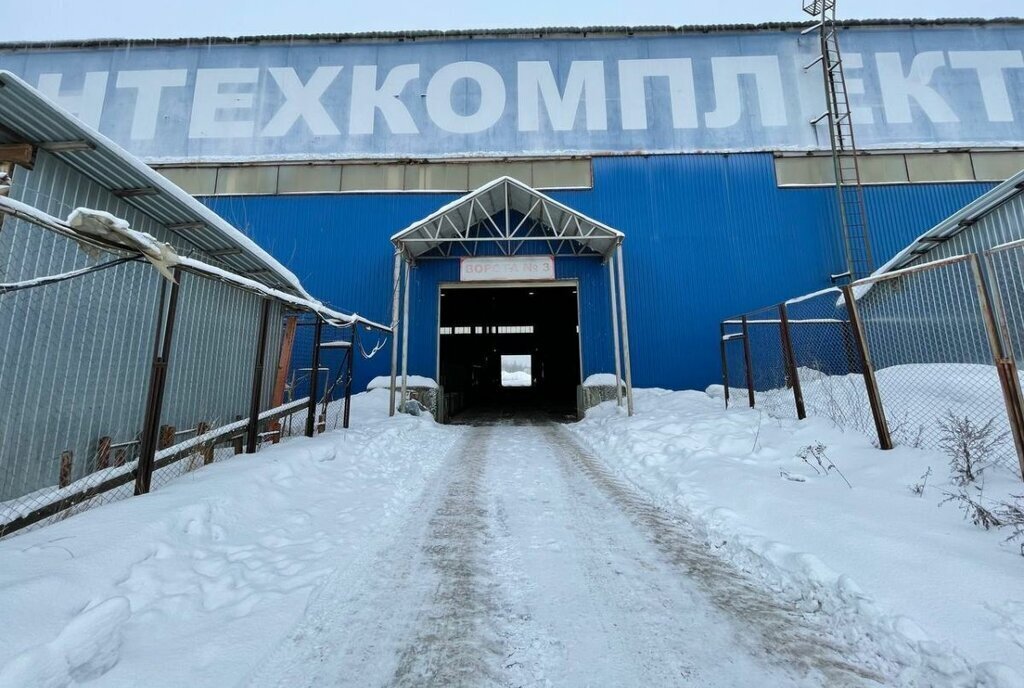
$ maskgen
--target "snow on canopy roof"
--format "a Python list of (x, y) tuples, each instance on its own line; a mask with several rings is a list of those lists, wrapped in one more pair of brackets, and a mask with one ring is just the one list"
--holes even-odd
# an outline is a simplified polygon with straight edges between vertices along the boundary
[[(925, 232), (872, 273), (873, 277), (903, 269), (926, 260), (925, 256), (938, 246), (969, 228), (998, 207), (1024, 192), (1024, 169), (1017, 173)], [(869, 291), (874, 282), (855, 287), (854, 293), (858, 299)]]
[(8, 70), (0, 71), (0, 143), (33, 143), (133, 206), (200, 251), (217, 251), (221, 262), (233, 271), (305, 299), (312, 299), (293, 274), (240, 231), (190, 195), (103, 135), (89, 127)]
[[(569, 242), (607, 258), (624, 239), (624, 234), (565, 205), (512, 177), (505, 176), (496, 179), (456, 199), (428, 216), (393, 235), (390, 240), (410, 258), (416, 258), (452, 242), (471, 244), (475, 242), (508, 239), (510, 244), (525, 241)], [(502, 214), (507, 217), (503, 228), (492, 219)], [(506, 210), (518, 213), (522, 218), (509, 219)]]

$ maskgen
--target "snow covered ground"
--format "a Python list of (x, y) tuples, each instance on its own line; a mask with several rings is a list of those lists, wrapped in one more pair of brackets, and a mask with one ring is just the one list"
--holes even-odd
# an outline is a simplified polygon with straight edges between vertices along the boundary
[[(1018, 688), (1024, 685), (1024, 557), (999, 534), (967, 524), (953, 505), (937, 506), (948, 485), (945, 456), (917, 449), (875, 450), (866, 437), (823, 420), (779, 420), (747, 408), (724, 410), (721, 398), (703, 393), (637, 389), (635, 417), (606, 401), (576, 425), (442, 427), (425, 416), (387, 418), (388, 391), (379, 388), (355, 397), (352, 430), (289, 440), (255, 454), (201, 468), (149, 495), (95, 509), (0, 543), (0, 688), (87, 685), (130, 686), (513, 685), (586, 686), (933, 686), (939, 688)], [(843, 474), (817, 472), (797, 454), (818, 444)], [(1021, 490), (1012, 473), (992, 471), (985, 486), (990, 497)], [(930, 465), (933, 474), (921, 497), (909, 490)]]
[(375, 552), (432, 475), (460, 430), (436, 425), (429, 418), (405, 416), (387, 420), (387, 393), (380, 389), (354, 398), (352, 430), (330, 432), (312, 439), (296, 438), (247, 456), (202, 468), (151, 494), (94, 509), (45, 528), (0, 541), (0, 688), (68, 686), (92, 680), (91, 686), (231, 686), (273, 648), (299, 618), (316, 583), (368, 550)]
[[(747, 407), (724, 410), (721, 398), (694, 391), (636, 390), (636, 416), (628, 418), (609, 401), (595, 408), (571, 430), (598, 453), (608, 466), (659, 503), (685, 517), (719, 556), (754, 576), (777, 594), (825, 609), (835, 618), (834, 633), (873, 638), (889, 655), (903, 657), (908, 664), (929, 666), (949, 680), (926, 685), (1024, 685), (1024, 566), (1019, 547), (1002, 542), (1006, 533), (986, 532), (963, 520), (955, 505), (939, 506), (943, 491), (951, 489), (944, 454), (903, 447), (885, 453), (872, 447), (868, 438), (853, 431), (843, 433), (825, 419), (779, 420)], [(820, 443), (853, 488), (834, 472), (822, 476), (797, 456), (807, 446)], [(994, 470), (986, 478), (986, 495), (993, 497), (1022, 492), (1021, 482), (1011, 473)], [(933, 473), (921, 497), (909, 489), (931, 467)]]

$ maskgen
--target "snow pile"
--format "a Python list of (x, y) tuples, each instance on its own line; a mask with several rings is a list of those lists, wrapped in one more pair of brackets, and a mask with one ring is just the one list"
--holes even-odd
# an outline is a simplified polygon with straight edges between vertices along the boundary
[[(827, 616), (832, 634), (868, 648), (872, 656), (860, 658), (866, 666), (880, 662), (893, 668), (892, 684), (903, 685), (1012, 687), (1024, 685), (1024, 561), (1001, 533), (984, 531), (963, 520), (955, 506), (937, 507), (949, 485), (945, 455), (907, 448), (884, 452), (874, 449), (865, 435), (842, 431), (826, 419), (780, 420), (747, 408), (723, 409), (721, 399), (693, 391), (636, 390), (636, 416), (627, 418), (609, 401), (589, 411), (585, 420), (570, 427), (618, 473), (668, 509), (683, 513), (711, 549), (801, 608), (821, 610)], [(994, 468), (986, 479), (985, 494), (994, 497), (1021, 492), (1019, 477)], [(825, 454), (852, 484), (851, 489), (835, 471), (823, 471), (811, 455), (806, 463), (797, 456), (820, 443)], [(933, 474), (920, 498), (909, 490), (931, 466)], [(960, 392), (950, 385), (943, 408)]]
[[(583, 386), (588, 387), (609, 386), (614, 388), (616, 385), (616, 376), (612, 373), (597, 373), (589, 376), (583, 381)], [(620, 385), (623, 386), (625, 385), (624, 381), (620, 380)]]
[[(409, 375), (407, 378), (407, 387), (411, 387), (435, 389), (438, 387), (437, 382), (431, 378), (417, 375)], [(390, 389), (391, 381), (390, 376), (377, 376), (371, 380), (366, 390), (386, 389)], [(396, 379), (396, 388), (401, 388), (402, 376), (398, 375)]]
[[(998, 431), (1007, 433), (996, 458), (1005, 469), (1016, 470), (1017, 460), (1009, 429), (1000, 383), (994, 366), (977, 364), (900, 364), (876, 370), (876, 377), (891, 436), (896, 444), (920, 447), (936, 447), (942, 433), (941, 424), (949, 414), (968, 418), (980, 426), (991, 420)], [(858, 431), (875, 441), (877, 436), (863, 378), (861, 374), (828, 375), (812, 368), (802, 367), (798, 370), (807, 415), (832, 420), (840, 429)], [(755, 392), (755, 404), (770, 415), (786, 418), (796, 417), (792, 390), (782, 388)], [(747, 389), (730, 388), (730, 405), (741, 406), (747, 404)], [(716, 385), (708, 388), (708, 394), (721, 398), (722, 386)]]
[(293, 438), (252, 455), (198, 469), (152, 493), (91, 510), (44, 528), (0, 541), (0, 687), (66, 686), (96, 679), (101, 686), (166, 685), (170, 675), (176, 685), (234, 685), (292, 629), (314, 587), (333, 571), (351, 566), (365, 552), (376, 552), (438, 465), (459, 430), (435, 424), (428, 416), (387, 418), (388, 394), (379, 390), (354, 396), (352, 429), (332, 431), (311, 439)]

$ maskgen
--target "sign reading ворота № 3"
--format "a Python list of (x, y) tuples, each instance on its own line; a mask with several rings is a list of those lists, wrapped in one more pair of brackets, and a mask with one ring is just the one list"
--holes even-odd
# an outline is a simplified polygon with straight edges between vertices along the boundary
[[(820, 68), (803, 69), (818, 55), (817, 35), (800, 36), (798, 31), (734, 31), (677, 35), (556, 39), (418, 40), (414, 42), (276, 43), (68, 49), (23, 48), (0, 51), (0, 68), (14, 72), (88, 123), (150, 162), (427, 157), (828, 149), (826, 126), (809, 123), (825, 110)], [(1011, 24), (961, 25), (851, 27), (841, 32), (845, 74), (860, 147), (1024, 146), (1024, 26)]]
[(466, 282), (483, 281), (522, 281), (555, 280), (554, 261), (553, 255), (538, 255), (536, 256), (515, 256), (463, 257), (460, 261), (460, 281)]

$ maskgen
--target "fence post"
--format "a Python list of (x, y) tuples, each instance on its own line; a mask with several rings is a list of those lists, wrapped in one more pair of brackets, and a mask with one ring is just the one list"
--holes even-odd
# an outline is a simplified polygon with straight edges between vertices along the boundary
[(314, 336), (311, 369), (310, 374), (309, 396), (305, 432), (306, 437), (313, 437), (316, 417), (316, 409), (318, 393), (318, 385), (319, 367), (322, 330), (322, 320), (317, 313), (314, 329)]
[[(233, 436), (232, 439), (233, 450), (235, 455), (243, 454), (244, 448), (244, 435), (240, 433)], [(243, 420), (241, 415), (236, 415), (235, 422)]]
[(787, 376), (794, 395), (794, 400), (798, 419), (802, 420), (806, 418), (805, 405), (793, 350), (786, 302), (781, 302), (778, 307), (780, 322), (780, 331)]
[(351, 397), (354, 369), (354, 361), (356, 342), (356, 334), (355, 329), (357, 325), (353, 323), (353, 330), (348, 353), (346, 380), (344, 395), (343, 424), (343, 428), (348, 429), (350, 422), (350, 413)]
[(879, 447), (884, 450), (892, 449), (893, 445), (881, 401), (874, 370), (851, 284), (841, 287), (850, 322), (850, 330), (859, 354), (866, 390), (874, 421), (879, 441)]
[(728, 367), (727, 356), (727, 342), (725, 338), (725, 322), (720, 322), (720, 349), (722, 370), (724, 390), (724, 398), (726, 409), (729, 405), (730, 395), (730, 387)]
[(752, 360), (749, 342), (749, 333), (747, 315), (742, 315), (741, 321), (746, 382), (748, 393), (748, 400), (750, 409), (755, 407), (755, 394), (752, 367)]
[(96, 466), (98, 470), (107, 469), (110, 465), (110, 458), (112, 439), (108, 436), (104, 436), (99, 438), (97, 445), (97, 459)]
[[(969, 260), (971, 270), (978, 294), (979, 304), (1000, 384), (1022, 477), (1024, 479), (1024, 405), (1022, 401), (1018, 374), (1013, 356), (1007, 356), (997, 331), (997, 319), (984, 277), (981, 272), (978, 256), (971, 253)], [(1001, 312), (1001, 323), (1005, 326), (1005, 313)], [(1001, 309), (1001, 301), (996, 297)]]
[(262, 305), (252, 385), (249, 422), (247, 427), (246, 442), (246, 453), (251, 454), (256, 452), (258, 435), (260, 404), (261, 399), (265, 353), (271, 301), (265, 298)]
[[(201, 445), (200, 452), (203, 465), (208, 465), (213, 462), (214, 456), (214, 448), (213, 443), (208, 442)], [(196, 432), (196, 436), (201, 436), (207, 433), (211, 430), (211, 426), (209, 422), (202, 421), (197, 424)]]
[(166, 282), (162, 283), (157, 315), (156, 333), (144, 424), (140, 440), (140, 449), (135, 478), (135, 495), (144, 494), (150, 491), (154, 459), (157, 446), (166, 378), (176, 316), (178, 298), (183, 274), (180, 269), (176, 268), (168, 302), (166, 314), (164, 314), (164, 300), (166, 289)]
[(58, 487), (63, 488), (67, 487), (72, 482), (73, 460), (73, 452), (68, 450), (61, 453), (60, 458), (59, 476)]

